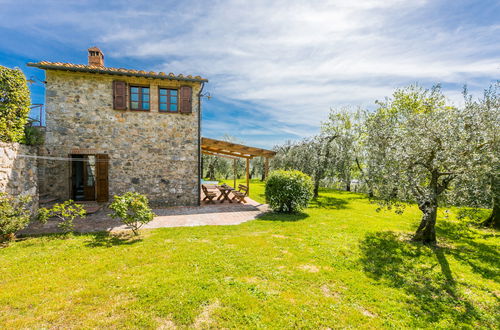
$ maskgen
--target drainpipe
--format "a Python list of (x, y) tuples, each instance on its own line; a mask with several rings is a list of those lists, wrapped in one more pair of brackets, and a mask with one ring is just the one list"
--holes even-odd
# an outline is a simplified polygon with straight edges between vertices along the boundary
[(202, 81), (200, 90), (198, 94), (198, 163), (197, 188), (197, 205), (200, 206), (201, 204), (201, 96), (204, 86), (204, 81), (203, 83)]

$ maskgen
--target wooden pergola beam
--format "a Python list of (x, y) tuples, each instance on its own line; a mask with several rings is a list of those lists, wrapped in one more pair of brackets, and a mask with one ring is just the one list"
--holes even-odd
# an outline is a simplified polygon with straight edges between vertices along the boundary
[(204, 150), (202, 150), (203, 155), (204, 154), (216, 156), (225, 158), (230, 159), (236, 159), (240, 157), (235, 156), (231, 156), (223, 154), (222, 154), (215, 152)]
[(202, 152), (206, 152), (219, 153), (219, 154), (231, 156), (241, 158), (248, 158), (250, 159), (254, 157), (250, 155), (247, 155), (238, 153), (234, 153), (226, 151), (211, 147), (207, 148), (202, 148)]
[[(218, 152), (221, 151), (239, 157), (238, 153), (243, 155), (247, 155), (253, 157), (261, 156), (264, 157), (275, 157), (276, 152), (269, 150), (252, 147), (230, 142), (218, 140), (207, 138), (202, 138), (201, 145), (202, 150), (206, 150)], [(241, 157), (245, 159), (245, 156)]]

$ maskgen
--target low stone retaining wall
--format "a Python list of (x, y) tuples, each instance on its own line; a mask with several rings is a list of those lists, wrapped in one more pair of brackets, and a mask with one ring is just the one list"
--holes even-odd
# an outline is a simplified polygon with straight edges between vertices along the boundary
[(0, 142), (0, 192), (5, 192), (12, 196), (29, 195), (32, 197), (32, 207), (35, 208), (38, 206), (38, 186), (37, 163), (37, 158), (23, 157), (23, 155), (33, 156), (37, 156), (37, 147), (28, 146), (17, 143), (10, 143)]

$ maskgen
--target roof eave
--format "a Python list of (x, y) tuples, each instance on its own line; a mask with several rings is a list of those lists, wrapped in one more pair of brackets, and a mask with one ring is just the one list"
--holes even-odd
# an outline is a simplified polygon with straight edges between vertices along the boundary
[(26, 66), (34, 67), (42, 69), (51, 70), (69, 71), (76, 72), (82, 72), (91, 73), (106, 74), (122, 76), (139, 77), (152, 78), (156, 79), (171, 80), (183, 81), (196, 82), (208, 82), (208, 79), (199, 79), (183, 77), (174, 77), (167, 75), (154, 75), (147, 73), (141, 73), (121, 72), (109, 71), (98, 68), (63, 67), (62, 66), (42, 64), (30, 62)]

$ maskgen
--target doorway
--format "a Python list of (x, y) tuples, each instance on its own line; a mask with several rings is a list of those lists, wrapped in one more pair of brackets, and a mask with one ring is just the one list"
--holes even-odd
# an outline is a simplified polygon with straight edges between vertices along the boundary
[(76, 201), (96, 201), (96, 155), (71, 155), (72, 161), (72, 199)]

